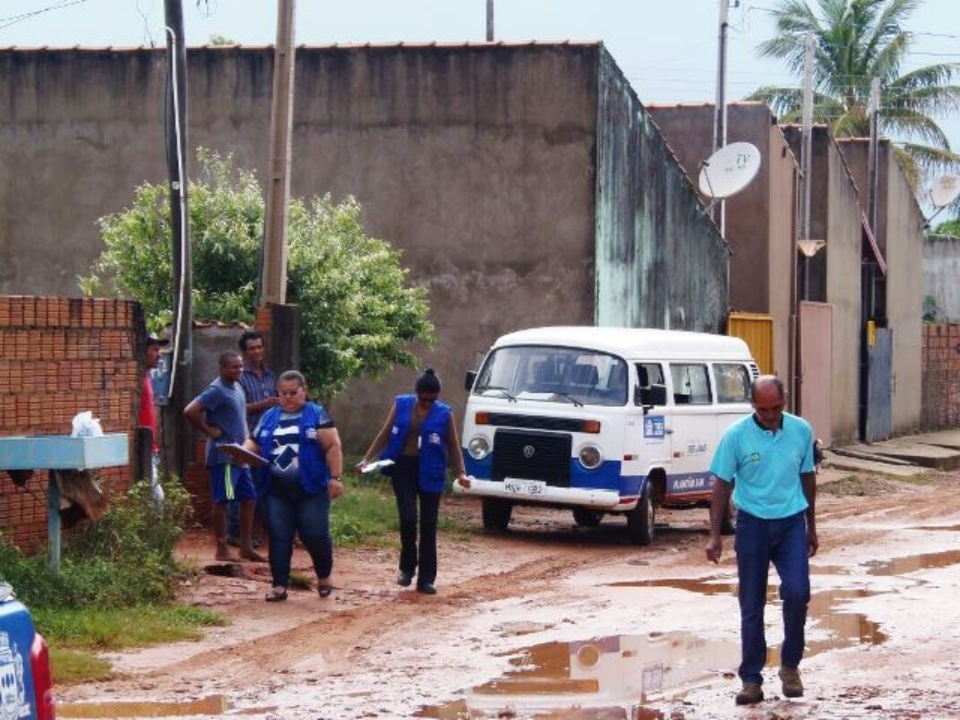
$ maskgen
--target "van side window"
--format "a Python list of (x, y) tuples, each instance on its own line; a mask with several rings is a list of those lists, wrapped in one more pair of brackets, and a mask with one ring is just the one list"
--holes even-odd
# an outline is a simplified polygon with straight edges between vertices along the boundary
[(670, 370), (673, 383), (674, 404), (711, 404), (710, 384), (707, 365), (703, 364), (671, 364)]
[(645, 399), (651, 386), (657, 385), (666, 386), (663, 368), (659, 363), (637, 363), (635, 366), (637, 371), (639, 392), (634, 396), (634, 404), (637, 405), (645, 404)]
[(747, 367), (741, 364), (718, 364), (713, 365), (717, 387), (717, 398), (719, 403), (741, 403), (750, 402), (750, 375)]

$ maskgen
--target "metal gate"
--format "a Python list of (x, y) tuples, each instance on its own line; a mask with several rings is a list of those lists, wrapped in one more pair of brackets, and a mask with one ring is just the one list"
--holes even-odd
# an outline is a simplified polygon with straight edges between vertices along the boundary
[(888, 439), (892, 433), (892, 330), (887, 327), (867, 330), (867, 394), (865, 433), (864, 440), (868, 442)]
[(768, 314), (737, 312), (730, 312), (727, 319), (727, 335), (743, 339), (747, 344), (755, 361), (763, 374), (772, 374), (774, 370), (773, 345), (773, 316)]

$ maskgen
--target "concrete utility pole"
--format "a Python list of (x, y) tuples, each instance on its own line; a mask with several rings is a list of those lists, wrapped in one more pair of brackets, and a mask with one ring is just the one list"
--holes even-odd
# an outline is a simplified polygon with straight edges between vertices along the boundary
[(261, 304), (284, 304), (286, 299), (287, 253), (286, 235), (290, 186), (291, 144), (295, 53), (294, 32), (295, 0), (278, 0), (278, 25), (274, 64), (269, 173), (266, 199), (264, 250), (261, 283)]
[(868, 207), (870, 227), (875, 237), (877, 236), (878, 211), (877, 210), (878, 200), (877, 196), (879, 171), (878, 170), (878, 138), (879, 132), (878, 128), (880, 105), (880, 78), (872, 78), (868, 105), (869, 121), (869, 129), (868, 180)]
[(494, 42), (494, 0), (486, 0), (486, 42)]
[(170, 452), (166, 466), (182, 479), (186, 477), (189, 433), (184, 422), (182, 411), (190, 399), (190, 385), (192, 362), (192, 259), (188, 220), (187, 163), (187, 85), (185, 41), (181, 0), (165, 0), (165, 16), (167, 43), (166, 127), (171, 136), (166, 139), (166, 156), (170, 185), (170, 208), (171, 214), (174, 305), (173, 350), (169, 402), (165, 427), (172, 429), (166, 444)]
[[(714, 153), (726, 144), (726, 122), (727, 110), (725, 96), (728, 16), (729, 0), (719, 0), (718, 64), (713, 145)], [(721, 233), (725, 238), (725, 202), (721, 199), (716, 204), (716, 209), (710, 213), (717, 222)]]
[[(812, 133), (814, 96), (813, 89), (815, 38), (812, 33), (808, 33), (805, 40), (802, 117), (801, 170), (803, 186), (800, 241), (810, 241), (811, 192), (812, 180)], [(803, 301), (809, 298), (809, 259), (812, 254), (808, 255), (804, 251), (803, 282)]]

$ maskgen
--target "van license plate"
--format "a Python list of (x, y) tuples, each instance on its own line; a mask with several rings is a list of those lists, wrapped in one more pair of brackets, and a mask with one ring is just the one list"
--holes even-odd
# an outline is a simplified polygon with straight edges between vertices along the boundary
[(546, 481), (523, 479), (513, 479), (509, 478), (504, 480), (504, 489), (508, 492), (516, 494), (531, 495), (541, 495), (545, 493)]

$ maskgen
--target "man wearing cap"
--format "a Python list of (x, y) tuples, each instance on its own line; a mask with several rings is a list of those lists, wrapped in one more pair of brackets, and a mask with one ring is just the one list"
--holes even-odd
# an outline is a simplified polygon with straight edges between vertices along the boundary
[(159, 338), (156, 333), (149, 333), (145, 339), (145, 361), (146, 371), (143, 376), (138, 417), (138, 427), (147, 428), (151, 431), (151, 487), (152, 493), (157, 502), (162, 502), (164, 496), (162, 487), (158, 481), (160, 461), (158, 424), (151, 377), (160, 364), (161, 348), (169, 344), (169, 340)]

